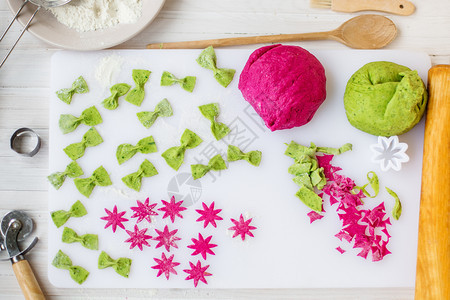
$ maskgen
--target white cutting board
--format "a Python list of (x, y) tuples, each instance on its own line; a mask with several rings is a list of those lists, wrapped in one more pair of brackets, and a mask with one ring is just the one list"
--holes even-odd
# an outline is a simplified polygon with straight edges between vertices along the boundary
[[(328, 97), (310, 123), (295, 129), (270, 132), (244, 99), (237, 88), (240, 73), (252, 50), (217, 50), (218, 66), (237, 69), (235, 79), (226, 89), (215, 81), (211, 72), (198, 66), (195, 60), (201, 50), (128, 50), (122, 51), (76, 52), (60, 51), (53, 56), (51, 66), (50, 135), (50, 172), (62, 171), (70, 161), (62, 149), (71, 143), (80, 141), (88, 126), (82, 125), (74, 132), (63, 135), (58, 128), (59, 114), (68, 113), (78, 116), (86, 108), (95, 104), (105, 121), (96, 127), (105, 142), (88, 150), (78, 162), (88, 177), (101, 164), (109, 171), (113, 185), (109, 187), (96, 187), (89, 199), (81, 195), (69, 177), (58, 192), (49, 185), (49, 210), (67, 209), (78, 199), (87, 207), (88, 215), (80, 219), (72, 218), (65, 224), (80, 233), (94, 233), (99, 235), (99, 251), (88, 250), (77, 244), (65, 244), (61, 242), (62, 227), (58, 229), (49, 221), (48, 273), (50, 281), (57, 287), (79, 287), (69, 276), (68, 272), (51, 266), (51, 261), (59, 249), (67, 253), (75, 264), (86, 268), (91, 274), (81, 288), (191, 288), (194, 282), (185, 280), (188, 261), (205, 263), (200, 256), (192, 257), (187, 246), (200, 231), (204, 236), (213, 235), (215, 256), (208, 255), (206, 262), (212, 275), (207, 277), (208, 285), (198, 283), (200, 288), (297, 288), (366, 287), (414, 287), (424, 122), (400, 137), (400, 141), (408, 144), (409, 162), (399, 171), (382, 172), (379, 166), (372, 163), (369, 145), (377, 143), (377, 137), (358, 131), (347, 122), (342, 99), (347, 80), (361, 66), (371, 61), (388, 60), (416, 69), (426, 83), (430, 60), (426, 54), (401, 51), (311, 50), (326, 68)], [(333, 163), (343, 168), (341, 173), (355, 180), (357, 185), (366, 184), (366, 172), (373, 170), (378, 174), (381, 186), (379, 197), (365, 201), (370, 209), (384, 200), (388, 216), (395, 202), (384, 190), (385, 185), (397, 192), (403, 204), (403, 213), (399, 221), (393, 220), (389, 230), (392, 236), (388, 248), (392, 253), (378, 263), (355, 256), (359, 252), (333, 237), (341, 228), (335, 210), (325, 203), (325, 218), (310, 224), (307, 214), (310, 210), (295, 197), (297, 187), (287, 169), (294, 161), (283, 153), (291, 140), (307, 145), (312, 142), (320, 146), (338, 147), (347, 142), (353, 143), (353, 150), (333, 159)], [(116, 204), (120, 211), (127, 210), (127, 229), (131, 231), (136, 219), (131, 219), (130, 206), (136, 206), (136, 200), (144, 201), (148, 197), (161, 208), (161, 199), (168, 201), (173, 193), (188, 206), (183, 219), (177, 219), (174, 224), (158, 215), (150, 225), (146, 220), (138, 224), (140, 228), (147, 227), (150, 235), (155, 236), (154, 228), (163, 229), (166, 223), (171, 230), (178, 228), (179, 248), (171, 251), (180, 265), (176, 268), (178, 275), (156, 277), (154, 257), (160, 258), (164, 247), (155, 249), (156, 241), (150, 241), (151, 247), (129, 249), (129, 243), (123, 243), (128, 236), (120, 227), (114, 235), (110, 228), (104, 230), (104, 208), (112, 209)], [(134, 86), (130, 72), (135, 68), (152, 70), (150, 79), (146, 86), (146, 97), (140, 108), (120, 99), (118, 110), (108, 111), (99, 103), (110, 94), (95, 78), (95, 70), (101, 59), (112, 54), (124, 57), (123, 65), (114, 83), (125, 82)], [(217, 151), (225, 151), (228, 142), (237, 145), (246, 151), (258, 149), (263, 152), (261, 166), (254, 167), (243, 161), (229, 163), (227, 170), (209, 175), (194, 182), (184, 181), (190, 175), (190, 165), (205, 160)], [(185, 161), (177, 173), (167, 165), (160, 154), (168, 148), (177, 145), (185, 128), (193, 129), (204, 141), (198, 148), (187, 151)], [(209, 130), (209, 122), (201, 116), (197, 106), (218, 101), (221, 110), (219, 120), (229, 125), (233, 132), (218, 143)], [(122, 165), (118, 165), (115, 156), (116, 147), (122, 143), (136, 144), (140, 139), (151, 135), (155, 138), (159, 152), (145, 155), (139, 153)], [(122, 177), (137, 170), (144, 158), (150, 159), (160, 174), (144, 180), (140, 193), (130, 190), (121, 181)], [(168, 98), (175, 113), (171, 118), (161, 118), (148, 130), (137, 121), (136, 112), (153, 109), (162, 98)], [(114, 258), (128, 257), (133, 260), (129, 279), (119, 276), (111, 269), (97, 270), (97, 259), (102, 249)], [(231, 236), (227, 229), (232, 226), (230, 218), (238, 218), (241, 213), (253, 218), (252, 225), (257, 227), (254, 238), (247, 238), (245, 242)], [(81, 74), (91, 88), (88, 94), (74, 96), (70, 106), (56, 98), (54, 91), (70, 85)], [(195, 223), (201, 203), (214, 201), (224, 220), (218, 222), (218, 227), (203, 229), (202, 223)], [(180, 77), (191, 75), (198, 77), (193, 94), (184, 91), (179, 86), (161, 87), (159, 83), (164, 69)], [(350, 250), (342, 255), (335, 249), (338, 245)]]

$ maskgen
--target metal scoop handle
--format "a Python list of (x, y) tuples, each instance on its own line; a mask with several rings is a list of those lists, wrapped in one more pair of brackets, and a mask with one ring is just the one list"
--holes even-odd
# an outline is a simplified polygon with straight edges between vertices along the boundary
[[(41, 6), (38, 6), (28, 21), (18, 37), (9, 51), (3, 59), (0, 64), (0, 69), (6, 61), (9, 56), (21, 38), (29, 26), (31, 22), (39, 10), (40, 10)], [(9, 30), (12, 25), (17, 18), (20, 13), (27, 3), (31, 2), (29, 0), (25, 0), (24, 2), (14, 17), (9, 24), (4, 32), (0, 38), (0, 42), (4, 37)]]

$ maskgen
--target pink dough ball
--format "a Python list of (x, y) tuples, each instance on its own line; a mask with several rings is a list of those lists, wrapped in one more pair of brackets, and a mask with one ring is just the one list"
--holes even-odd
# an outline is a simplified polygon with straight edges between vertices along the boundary
[(271, 131), (287, 129), (304, 125), (312, 119), (315, 113), (326, 97), (326, 82), (325, 71), (322, 65), (316, 57), (302, 47), (277, 44), (263, 47), (256, 50), (251, 54), (240, 76), (239, 87), (245, 100), (249, 102)]

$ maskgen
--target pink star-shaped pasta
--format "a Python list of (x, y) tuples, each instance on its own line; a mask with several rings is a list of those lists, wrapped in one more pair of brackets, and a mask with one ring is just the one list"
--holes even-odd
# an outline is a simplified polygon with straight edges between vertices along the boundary
[(110, 225), (114, 234), (116, 231), (117, 226), (118, 226), (123, 229), (125, 229), (123, 222), (125, 222), (129, 220), (123, 217), (123, 215), (127, 212), (125, 211), (121, 212), (117, 212), (117, 206), (115, 205), (112, 212), (106, 208), (104, 209), (107, 214), (108, 215), (100, 218), (101, 219), (107, 221), (107, 223), (104, 228), (107, 229)]
[(172, 254), (168, 259), (165, 254), (166, 253), (162, 253), (161, 259), (155, 258), (153, 258), (157, 264), (157, 265), (151, 267), (152, 269), (156, 269), (158, 270), (157, 277), (164, 273), (165, 276), (168, 281), (170, 274), (171, 273), (177, 275), (177, 273), (175, 269), (174, 268), (179, 265), (181, 264), (177, 262), (173, 262), (174, 255)]
[(157, 232), (158, 236), (153, 238), (153, 240), (157, 240), (159, 242), (158, 243), (155, 248), (160, 248), (158, 247), (164, 246), (166, 250), (170, 252), (170, 247), (178, 248), (178, 247), (175, 242), (182, 239), (174, 235), (179, 231), (177, 230), (169, 231), (167, 224), (162, 231), (155, 229), (156, 233)]
[(207, 282), (205, 278), (205, 276), (211, 276), (212, 274), (205, 271), (209, 268), (209, 265), (203, 266), (205, 267), (202, 266), (200, 261), (197, 261), (197, 264), (195, 265), (191, 262), (189, 262), (190, 265), (190, 269), (188, 269), (182, 270), (188, 274), (190, 274), (184, 279), (187, 280), (194, 280), (194, 286), (197, 287), (199, 281), (201, 281), (206, 284), (207, 284)]
[(184, 218), (183, 217), (180, 213), (182, 211), (186, 210), (187, 208), (181, 206), (183, 202), (184, 201), (181, 201), (175, 202), (175, 198), (176, 197), (172, 196), (170, 202), (170, 203), (164, 200), (161, 200), (164, 206), (164, 207), (157, 209), (164, 212), (164, 214), (162, 218), (170, 217), (170, 218), (173, 224), (175, 220), (175, 216), (176, 217)]
[(130, 248), (131, 249), (133, 249), (136, 245), (142, 252), (143, 248), (143, 245), (150, 247), (149, 242), (148, 244), (147, 240), (153, 238), (149, 235), (146, 235), (147, 228), (140, 230), (139, 229), (137, 225), (135, 225), (134, 228), (134, 232), (127, 230), (126, 231), (130, 237), (130, 238), (124, 241), (127, 242), (131, 243)]
[(223, 218), (219, 216), (218, 217), (218, 213), (222, 211), (221, 209), (214, 209), (214, 201), (210, 204), (209, 208), (204, 202), (202, 202), (203, 210), (195, 210), (202, 216), (195, 221), (199, 222), (204, 221), (204, 228), (205, 228), (211, 223), (213, 227), (217, 227), (215, 221), (218, 220), (223, 220)]
[(239, 235), (240, 235), (242, 240), (244, 241), (245, 239), (245, 235), (247, 235), (251, 237), (255, 237), (251, 231), (257, 229), (256, 227), (249, 225), (252, 220), (252, 218), (246, 220), (245, 221), (241, 213), (239, 220), (240, 221), (237, 221), (231, 218), (230, 220), (234, 223), (235, 226), (230, 227), (229, 230), (234, 230), (233, 238)]
[(158, 213), (154, 211), (154, 207), (158, 204), (155, 203), (150, 205), (149, 202), (149, 198), (147, 198), (143, 204), (141, 201), (137, 200), (137, 207), (131, 207), (131, 210), (135, 212), (134, 213), (131, 217), (132, 218), (138, 218), (136, 222), (137, 223), (141, 222), (144, 218), (145, 219), (150, 223), (151, 223), (151, 216), (154, 215), (158, 215)]
[(202, 255), (203, 259), (206, 259), (206, 255), (208, 254), (215, 255), (215, 253), (210, 249), (218, 246), (215, 244), (210, 244), (210, 239), (211, 241), (212, 236), (210, 236), (205, 239), (203, 237), (199, 232), (198, 238), (199, 236), (198, 240), (194, 238), (191, 239), (193, 243), (193, 244), (187, 246), (188, 248), (193, 249), (195, 251), (191, 254), (192, 256), (200, 254)]

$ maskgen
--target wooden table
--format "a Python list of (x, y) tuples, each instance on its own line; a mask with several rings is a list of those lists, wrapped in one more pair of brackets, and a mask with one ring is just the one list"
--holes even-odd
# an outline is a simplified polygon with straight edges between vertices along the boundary
[[(162, 298), (200, 299), (205, 298), (260, 298), (264, 299), (285, 298), (308, 299), (414, 299), (414, 288), (349, 289), (253, 290), (166, 290), (122, 289), (116, 290), (56, 289), (47, 280), (47, 225), (49, 214), (47, 209), (48, 141), (48, 107), (50, 58), (55, 49), (26, 33), (0, 72), (0, 215), (11, 209), (21, 209), (27, 211), (34, 219), (40, 241), (28, 256), (44, 292), (51, 299), (81, 299)], [(115, 49), (143, 49), (147, 43), (243, 36), (322, 31), (333, 29), (356, 14), (337, 13), (330, 10), (313, 9), (309, 7), (309, 1), (277, 0), (168, 0), (155, 21), (143, 32)], [(408, 17), (386, 15), (396, 23), (400, 34), (386, 49), (397, 49), (423, 51), (429, 54), (433, 64), (450, 64), (450, 0), (436, 0), (431, 3), (424, 0), (415, 0), (416, 12)], [(32, 158), (19, 156), (9, 148), (9, 140), (12, 133), (19, 127), (31, 127), (41, 135), (43, 144), (40, 152)], [(9, 262), (0, 262), (0, 299), (24, 299)], [(331, 41), (299, 43), (310, 49), (345, 49), (344, 45)], [(2, 57), (20, 31), (20, 26), (16, 25), (0, 45), (0, 53)], [(12, 16), (5, 1), (0, 1), (0, 29), (5, 28)]]

